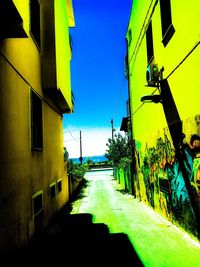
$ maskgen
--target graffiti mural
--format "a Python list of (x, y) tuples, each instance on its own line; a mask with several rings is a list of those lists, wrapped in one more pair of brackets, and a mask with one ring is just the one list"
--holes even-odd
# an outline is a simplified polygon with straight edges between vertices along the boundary
[[(140, 154), (140, 165), (138, 169), (138, 175), (140, 181), (142, 173), (144, 183), (136, 182), (137, 186), (137, 190), (146, 192), (146, 198), (148, 202), (154, 209), (160, 212), (170, 219), (177, 221), (187, 226), (191, 231), (194, 226), (194, 219), (189, 196), (186, 188), (182, 171), (173, 146), (169, 137), (169, 133), (164, 131), (163, 137), (159, 136), (155, 141), (155, 147), (149, 147), (147, 142), (143, 154), (138, 150), (136, 154)], [(197, 202), (200, 203), (200, 136), (196, 134), (193, 134), (190, 139), (189, 143), (184, 142), (184, 156), (183, 160), (186, 171)], [(145, 203), (146, 200), (142, 199)]]
[[(174, 161), (175, 153), (170, 141), (169, 140), (166, 133), (164, 133), (164, 138), (157, 138), (155, 147), (149, 148), (146, 143), (145, 154), (143, 160), (143, 164), (141, 170), (143, 174), (146, 187), (146, 192), (148, 201), (152, 207), (157, 209), (161, 208), (162, 203), (160, 191), (160, 183), (162, 183), (162, 192), (169, 195), (169, 187), (165, 169), (166, 163), (172, 165)], [(167, 210), (167, 214), (171, 213), (170, 212), (170, 198), (166, 196), (167, 200), (165, 204)]]
[[(191, 136), (190, 145), (186, 144), (184, 148), (185, 156), (184, 164), (187, 171), (187, 175), (189, 178), (191, 185), (192, 186), (195, 193), (196, 199), (199, 203), (200, 194), (199, 189), (199, 179), (200, 157), (200, 137), (195, 134)], [(183, 204), (189, 202), (190, 202), (189, 197), (180, 168), (179, 163), (176, 159), (175, 161), (172, 165), (168, 164), (167, 165), (165, 169), (166, 169), (167, 177), (170, 181), (171, 188), (172, 194), (172, 204), (174, 208), (178, 208)]]

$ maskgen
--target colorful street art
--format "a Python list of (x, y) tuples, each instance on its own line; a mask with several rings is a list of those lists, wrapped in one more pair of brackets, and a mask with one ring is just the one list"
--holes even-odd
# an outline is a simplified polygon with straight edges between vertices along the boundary
[[(137, 150), (136, 157), (137, 166), (137, 171), (135, 178), (136, 196), (145, 202), (147, 201), (150, 206), (169, 219), (176, 222), (188, 230), (193, 231), (194, 227), (194, 217), (189, 195), (186, 187), (182, 171), (173, 146), (168, 133), (164, 128), (163, 137), (159, 136), (155, 141), (155, 146), (149, 148), (147, 142), (143, 153), (141, 150)], [(184, 166), (197, 202), (200, 204), (200, 138), (198, 134), (193, 134), (190, 139), (190, 143), (188, 145), (185, 141), (183, 148), (184, 153), (183, 158)], [(141, 175), (143, 178), (143, 182), (141, 182)], [(145, 191), (146, 195), (141, 193)]]

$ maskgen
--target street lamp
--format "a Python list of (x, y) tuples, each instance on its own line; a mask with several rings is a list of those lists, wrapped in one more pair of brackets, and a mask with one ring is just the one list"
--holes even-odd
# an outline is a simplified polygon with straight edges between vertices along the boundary
[(141, 97), (141, 102), (146, 103), (153, 103), (151, 102), (156, 103), (161, 103), (162, 101), (161, 95), (146, 95)]

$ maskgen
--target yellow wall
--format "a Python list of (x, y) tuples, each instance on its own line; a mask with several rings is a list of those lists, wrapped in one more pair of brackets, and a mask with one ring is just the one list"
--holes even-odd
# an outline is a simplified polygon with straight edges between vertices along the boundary
[[(138, 1), (134, 1), (129, 27), (132, 31), (132, 40), (129, 49), (130, 73), (131, 95), (132, 101), (131, 105), (133, 117), (133, 126), (135, 139), (141, 139), (142, 136), (146, 137), (150, 133), (154, 132), (156, 128), (161, 128), (166, 126), (166, 122), (162, 106), (161, 104), (142, 104), (140, 100), (142, 96), (151, 94), (156, 89), (151, 87), (145, 87), (146, 83), (147, 56), (146, 49), (146, 30), (150, 19), (152, 19), (154, 51), (154, 60), (160, 68), (164, 67), (163, 78), (166, 78), (184, 58), (197, 43), (199, 40), (199, 27), (200, 19), (198, 15), (200, 8), (199, 1), (195, 0), (191, 2), (186, 1), (184, 3), (177, 1), (171, 1), (172, 21), (175, 31), (174, 35), (165, 48), (162, 43), (162, 37), (160, 11), (159, 1), (155, 8), (152, 17), (150, 17), (152, 9), (156, 1), (150, 5), (152, 1)], [(198, 46), (191, 54), (168, 79), (172, 93), (180, 115), (181, 119), (185, 120), (199, 113), (199, 108), (200, 90), (198, 90), (200, 84), (199, 71), (199, 60), (200, 46)], [(144, 20), (147, 14), (146, 21)], [(155, 93), (159, 93), (157, 90)]]
[(9, 38), (4, 40), (1, 44), (1, 51), (3, 54), (9, 61), (17, 70), (27, 82), (41, 94), (41, 81), (40, 74), (41, 76), (40, 61), (40, 53), (31, 36), (29, 26), (30, 28), (29, 11), (29, 0), (18, 1), (20, 0), (16, 0), (12, 2), (14, 2), (18, 11), (23, 19), (23, 27), (27, 34), (29, 38)]
[[(71, 50), (69, 40), (69, 35), (68, 28), (72, 25), (73, 11), (72, 6), (68, 0), (66, 5), (66, 0), (54, 1), (47, 1), (41, 0), (41, 28), (44, 34), (41, 35), (41, 46), (42, 74), (42, 84), (47, 94), (53, 94), (57, 96), (56, 101), (57, 101), (57, 105), (63, 113), (68, 113), (73, 112), (73, 106), (71, 94), (70, 62), (71, 58)], [(69, 17), (70, 15), (70, 24), (68, 23)], [(70, 10), (67, 10), (67, 7), (70, 7)], [(49, 41), (51, 38), (51, 42)]]
[[(62, 208), (69, 201), (68, 180), (67, 171), (64, 165), (62, 115), (58, 108), (54, 103), (54, 99), (50, 99), (44, 92), (42, 87), (41, 64), (41, 52), (37, 47), (29, 32), (29, 0), (15, 0), (14, 3), (23, 20), (23, 26), (28, 38), (14, 38), (4, 39), (0, 44), (0, 123), (1, 127), (0, 136), (1, 142), (0, 175), (0, 211), (1, 215), (0, 226), (0, 252), (8, 250), (26, 243), (35, 233), (34, 222), (35, 221), (32, 210), (32, 196), (39, 191), (43, 192), (43, 226), (47, 225), (54, 214)], [(43, 134), (43, 149), (39, 151), (31, 149), (31, 103), (30, 98), (31, 90), (35, 91), (42, 100)], [(71, 102), (70, 69), (70, 48), (68, 44), (68, 24), (66, 24), (65, 48), (66, 56), (61, 61), (61, 56), (59, 51), (57, 64), (58, 80), (62, 88), (66, 91), (64, 94), (68, 101)], [(57, 183), (62, 178), (62, 190), (58, 195), (56, 187), (56, 196), (51, 200), (50, 198), (49, 185), (53, 182)], [(57, 14), (63, 12), (63, 21), (64, 19), (63, 5), (55, 7)], [(63, 34), (57, 29), (58, 39), (61, 40)], [(56, 27), (61, 25), (57, 15)], [(57, 48), (64, 49), (64, 47), (57, 43)], [(58, 1), (63, 4), (66, 1)]]
[(1, 102), (0, 113), (0, 117), (1, 127), (0, 136), (2, 144), (1, 147), (0, 174), (0, 191), (1, 203), (0, 207), (2, 216), (1, 217), (1, 228), (2, 232), (0, 236), (1, 242), (1, 250), (16, 243), (24, 242), (27, 237), (26, 234), (28, 230), (27, 228), (27, 222), (30, 217), (31, 207), (27, 208), (27, 206), (31, 201), (31, 191), (30, 184), (31, 171), (30, 164), (31, 162), (29, 132), (29, 103), (24, 101), (29, 99), (29, 88), (25, 82), (17, 77), (18, 76), (6, 62), (1, 58), (0, 63), (1, 72), (0, 85)]
[(68, 23), (70, 27), (75, 27), (74, 10), (73, 12), (73, 9), (72, 0), (66, 0), (67, 8), (68, 19)]
[[(186, 135), (183, 141), (187, 146), (188, 151), (184, 160), (188, 167), (187, 174), (198, 205), (199, 205), (200, 193), (198, 186), (197, 170), (199, 165), (199, 154), (195, 154), (190, 145), (190, 139), (193, 134), (200, 136), (200, 111), (199, 107), (200, 93), (200, 77), (199, 73), (200, 65), (200, 32), (199, 28), (200, 20), (199, 14), (200, 10), (200, 4), (198, 0), (186, 1), (181, 1), (171, 0), (171, 6), (172, 22), (175, 32), (165, 48), (162, 42), (161, 14), (160, 9), (160, 1), (152, 0), (144, 1), (134, 0), (127, 33), (128, 45), (131, 110), (133, 135), (136, 145), (136, 166), (134, 183), (136, 191), (136, 196), (167, 218), (173, 220), (186, 230), (196, 235), (194, 219), (189, 196), (184, 182), (183, 177), (175, 160), (175, 154), (172, 140), (162, 103), (141, 103), (141, 97), (145, 95), (160, 94), (160, 88), (146, 86), (147, 55), (146, 33), (150, 20), (152, 24), (154, 55), (153, 62), (158, 64), (159, 69), (164, 68), (163, 75), (163, 79), (167, 79), (168, 84), (183, 127), (183, 133)], [(165, 183), (166, 188), (166, 192), (163, 192), (159, 183)], [(172, 100), (167, 106), (172, 113)], [(167, 182), (171, 189), (167, 192)], [(132, 38), (130, 38), (130, 30), (132, 34)], [(171, 177), (169, 173), (171, 170)], [(179, 218), (180, 214), (182, 219)]]
[(70, 70), (70, 66), (71, 52), (69, 42), (69, 36), (68, 31), (62, 30), (64, 29), (68, 29), (69, 27), (68, 22), (67, 11), (66, 0), (62, 0), (60, 1), (55, 1), (55, 29), (56, 41), (55, 39), (56, 45), (56, 57), (57, 69), (56, 67), (57, 75), (57, 86), (62, 92), (68, 103), (71, 110), (73, 109), (73, 106), (71, 96), (71, 89)]

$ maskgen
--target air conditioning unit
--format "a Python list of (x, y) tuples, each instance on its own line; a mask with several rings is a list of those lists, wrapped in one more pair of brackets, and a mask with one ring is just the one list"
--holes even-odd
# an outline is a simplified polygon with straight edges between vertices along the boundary
[(160, 73), (158, 68), (158, 64), (152, 63), (150, 63), (147, 68), (146, 74), (146, 78), (148, 85), (154, 85), (159, 81)]

